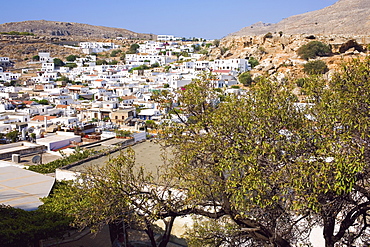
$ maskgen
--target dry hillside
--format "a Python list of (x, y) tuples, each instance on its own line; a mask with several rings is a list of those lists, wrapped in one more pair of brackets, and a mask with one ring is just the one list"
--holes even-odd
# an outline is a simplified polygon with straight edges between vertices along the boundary
[(259, 35), (265, 34), (269, 32), (274, 33), (282, 32), (285, 34), (327, 34), (364, 35), (370, 35), (370, 0), (340, 0), (332, 5), (322, 9), (289, 17), (275, 24), (267, 24), (260, 22), (244, 28), (237, 32), (230, 34), (230, 36)]
[(15, 22), (0, 24), (0, 32), (9, 32), (13, 31), (22, 32), (30, 32), (39, 35), (45, 36), (74, 37), (97, 38), (114, 38), (119, 37), (130, 38), (151, 39), (155, 39), (155, 35), (149, 34), (136, 33), (127, 29), (106, 27), (100, 26), (95, 26), (86, 24), (67, 22), (50, 21), (40, 20), (34, 20), (36, 21), (31, 21)]

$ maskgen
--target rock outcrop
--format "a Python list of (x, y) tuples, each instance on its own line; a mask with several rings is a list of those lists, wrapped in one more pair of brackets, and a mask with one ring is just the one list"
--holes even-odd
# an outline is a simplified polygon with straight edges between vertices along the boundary
[[(330, 69), (334, 70), (340, 64), (348, 59), (364, 56), (368, 54), (370, 47), (370, 36), (334, 35), (299, 35), (273, 34), (270, 36), (263, 35), (249, 36), (230, 36), (221, 40), (220, 47), (213, 49), (207, 59), (219, 59), (232, 58), (248, 58), (253, 57), (259, 61), (259, 65), (252, 70), (252, 73), (258, 75), (266, 74), (270, 75), (282, 73), (290, 77), (297, 77), (302, 76), (302, 65), (307, 62), (297, 55), (297, 50), (303, 45), (313, 40), (322, 42), (331, 46), (332, 54), (326, 57), (320, 57), (319, 59), (324, 60)], [(227, 52), (221, 54), (220, 50), (227, 50)]]

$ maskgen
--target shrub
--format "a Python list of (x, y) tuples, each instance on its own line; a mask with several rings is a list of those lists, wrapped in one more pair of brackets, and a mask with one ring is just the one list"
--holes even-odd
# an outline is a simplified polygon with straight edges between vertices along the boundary
[(301, 58), (306, 60), (315, 58), (318, 56), (326, 56), (330, 54), (331, 53), (331, 49), (330, 46), (318, 41), (312, 41), (302, 46), (298, 49), (297, 53)]
[(271, 38), (273, 38), (273, 36), (271, 32), (269, 32), (264, 35), (264, 39)]
[(325, 62), (321, 60), (314, 60), (316, 61), (311, 61), (306, 63), (303, 70), (306, 74), (310, 75), (314, 75), (323, 74), (327, 72), (328, 70), (328, 68)]
[(246, 71), (239, 75), (238, 80), (239, 78), (239, 82), (245, 86), (250, 86), (253, 80), (252, 81), (252, 77), (249, 71)]
[(110, 57), (116, 57), (118, 53), (122, 52), (119, 50), (113, 50), (110, 55)]
[(75, 63), (68, 63), (64, 66), (67, 67), (68, 67), (72, 69), (73, 68), (77, 67), (77, 64)]
[(38, 55), (36, 55), (32, 57), (32, 60), (37, 61), (41, 60), (40, 59), (40, 56)]
[(66, 57), (66, 60), (70, 62), (72, 62), (76, 60), (76, 58), (79, 58), (79, 56), (75, 55), (70, 55)]
[(96, 63), (96, 65), (106, 65), (109, 63), (105, 60), (97, 60)]
[(251, 66), (251, 68), (253, 68), (259, 64), (258, 60), (253, 57), (250, 57), (248, 61)]
[(68, 156), (63, 155), (63, 158), (55, 160), (46, 164), (34, 165), (29, 166), (28, 170), (29, 170), (45, 174), (55, 172), (55, 168), (56, 169), (64, 166), (89, 157), (97, 153), (96, 151), (90, 150), (83, 150), (82, 152), (78, 152), (76, 151), (72, 154)]
[(302, 88), (302, 86), (303, 88), (306, 82), (306, 79), (304, 78), (300, 78), (295, 81), (295, 82), (297, 86)]
[(54, 61), (54, 65), (58, 67), (66, 65), (65, 64), (62, 60), (58, 58), (54, 58), (53, 63)]

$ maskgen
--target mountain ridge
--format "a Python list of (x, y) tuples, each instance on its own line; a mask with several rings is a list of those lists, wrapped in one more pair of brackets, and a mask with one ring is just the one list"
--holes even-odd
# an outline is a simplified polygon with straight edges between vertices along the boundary
[(290, 16), (275, 24), (259, 22), (250, 26), (245, 27), (238, 31), (230, 34), (228, 36), (249, 36), (265, 34), (269, 32), (274, 33), (282, 32), (285, 34), (340, 34), (363, 35), (370, 35), (370, 1), (366, 0), (340, 0), (335, 3), (325, 8), (301, 14)]
[(150, 34), (138, 33), (125, 29), (91, 25), (87, 24), (71, 22), (50, 21), (44, 20), (31, 20), (27, 21), (17, 22), (12, 22), (0, 24), (0, 32), (9, 32), (13, 31), (22, 32), (30, 32), (36, 35), (51, 36), (66, 36), (64, 37), (72, 36), (90, 38), (117, 38), (115, 37), (131, 38), (154, 39), (157, 35)]

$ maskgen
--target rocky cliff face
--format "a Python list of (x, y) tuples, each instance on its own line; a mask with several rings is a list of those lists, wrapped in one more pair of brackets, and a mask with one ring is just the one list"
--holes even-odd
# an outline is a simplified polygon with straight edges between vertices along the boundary
[(356, 57), (367, 56), (370, 42), (370, 36), (334, 35), (301, 35), (273, 34), (270, 36), (263, 35), (249, 36), (232, 36), (222, 39), (219, 48), (213, 49), (207, 59), (217, 59), (248, 58), (253, 57), (258, 60), (260, 64), (252, 70), (252, 74), (259, 75), (266, 74), (270, 75), (282, 73), (284, 76), (295, 77), (302, 76), (302, 66), (306, 61), (298, 57), (297, 50), (303, 45), (314, 40), (320, 41), (331, 46), (333, 55), (319, 58), (325, 61), (332, 71), (345, 60)]
[(265, 24), (261, 22), (255, 24), (244, 28), (237, 32), (231, 34), (228, 36), (259, 35), (269, 33), (267, 32), (276, 33), (282, 32), (285, 34), (319, 34), (323, 35), (334, 34), (357, 35), (370, 35), (370, 0), (340, 0), (332, 5), (322, 9), (289, 17), (276, 24)]
[(149, 34), (136, 33), (125, 29), (97, 26), (79, 23), (59, 22), (40, 20), (36, 21), (30, 21), (16, 22), (0, 24), (0, 32), (8, 32), (12, 31), (25, 32), (29, 32), (33, 33), (37, 35), (48, 36), (53, 36), (66, 37), (71, 36), (75, 37), (96, 38), (114, 38), (119, 37), (132, 38), (155, 39), (155, 35)]

